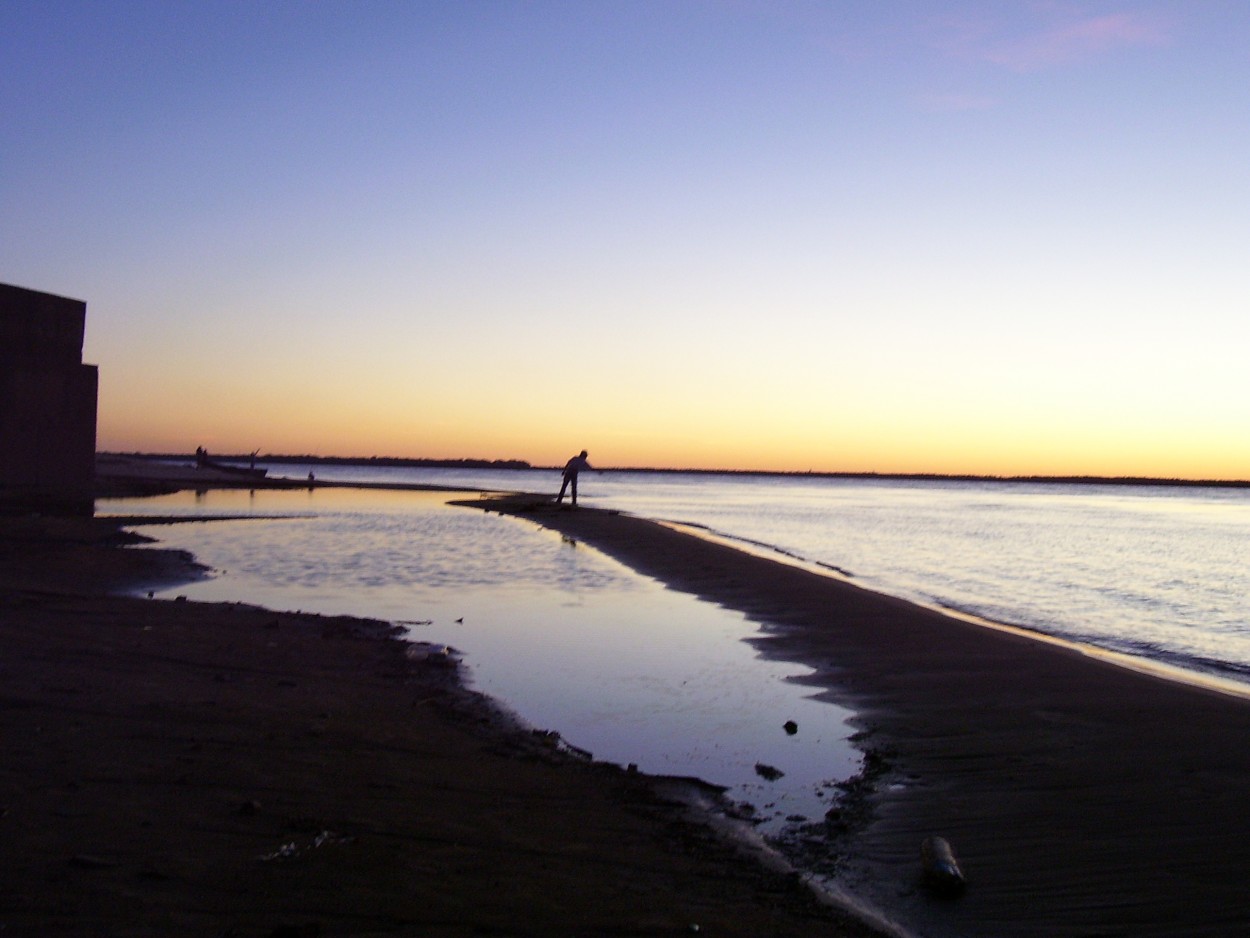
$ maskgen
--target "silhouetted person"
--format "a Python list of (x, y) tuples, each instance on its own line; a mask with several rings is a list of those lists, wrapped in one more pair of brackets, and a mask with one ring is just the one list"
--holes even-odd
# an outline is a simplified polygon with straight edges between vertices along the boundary
[(571, 502), (572, 506), (577, 506), (577, 495), (578, 475), (580, 471), (592, 468), (587, 459), (587, 451), (583, 450), (580, 454), (569, 459), (563, 470), (563, 480), (559, 494), (556, 499), (556, 503), (561, 503), (567, 490), (571, 488)]

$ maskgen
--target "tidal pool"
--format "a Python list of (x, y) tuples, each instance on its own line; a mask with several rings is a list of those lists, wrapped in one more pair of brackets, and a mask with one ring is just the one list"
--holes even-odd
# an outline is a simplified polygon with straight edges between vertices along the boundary
[[(530, 726), (558, 732), (565, 741), (602, 759), (656, 774), (692, 776), (729, 788), (728, 797), (754, 805), (765, 833), (779, 832), (791, 819), (819, 820), (832, 804), (833, 785), (859, 771), (859, 754), (847, 741), (849, 711), (811, 698), (812, 689), (791, 680), (808, 673), (800, 666), (762, 659), (745, 640), (759, 631), (746, 617), (671, 590), (590, 549), (518, 519), (447, 505), (448, 493), (329, 488), (288, 491), (217, 490), (149, 498), (99, 500), (96, 514), (198, 518), (223, 515), (244, 517), (195, 523), (132, 525), (163, 547), (187, 550), (213, 571), (211, 578), (158, 592), (161, 598), (248, 602), (276, 609), (362, 616), (400, 623), (413, 640), (449, 645), (461, 655), (472, 687), (498, 700)], [(784, 773), (772, 781), (760, 775), (758, 764)]]

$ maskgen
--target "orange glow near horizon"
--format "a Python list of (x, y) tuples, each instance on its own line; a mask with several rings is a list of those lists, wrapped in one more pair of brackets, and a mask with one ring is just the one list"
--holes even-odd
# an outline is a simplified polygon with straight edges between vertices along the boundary
[(925, 428), (913, 422), (884, 422), (878, 426), (833, 421), (809, 438), (794, 428), (772, 425), (704, 426), (705, 433), (684, 424), (616, 424), (594, 427), (587, 421), (527, 424), (480, 414), (425, 414), (420, 419), (369, 412), (365, 421), (351, 408), (306, 410), (292, 403), (239, 418), (239, 411), (220, 407), (200, 416), (191, 408), (152, 409), (125, 422), (102, 412), (98, 442), (101, 451), (191, 453), (199, 445), (213, 452), (353, 457), (522, 459), (536, 466), (559, 466), (572, 454), (586, 447), (595, 466), (802, 472), (850, 472), (1008, 476), (1086, 476), (1232, 480), (1250, 479), (1250, 443), (1230, 441), (1219, 432), (1197, 432), (1158, 439), (1129, 432), (1102, 432), (1098, 427), (1046, 429), (1036, 423), (1028, 432), (997, 433), (974, 427)]
[(628, 357), (559, 371), (536, 367), (520, 381), (504, 361), (482, 368), (453, 354), (414, 369), (379, 354), (372, 368), (348, 362), (333, 370), (315, 374), (294, 357), (266, 362), (258, 353), (226, 373), (181, 351), (127, 363), (101, 356), (98, 447), (103, 451), (192, 453), (198, 445), (212, 452), (358, 457), (522, 459), (534, 465), (558, 465), (585, 447), (594, 465), (729, 470), (1135, 477), (1225, 480), (1250, 479), (1250, 438), (1230, 431), (1229, 416), (1211, 408), (1204, 423), (1201, 400), (1188, 403), (1178, 398), (1116, 401), (1082, 387), (1057, 400), (1044, 382), (1036, 393), (1024, 382), (966, 380), (942, 383), (926, 374), (923, 360), (907, 364), (919, 378), (902, 382), (894, 370), (881, 379), (848, 363), (826, 380), (820, 358), (775, 364), (769, 380), (745, 380), (724, 370), (671, 369), (646, 381), (633, 377)]

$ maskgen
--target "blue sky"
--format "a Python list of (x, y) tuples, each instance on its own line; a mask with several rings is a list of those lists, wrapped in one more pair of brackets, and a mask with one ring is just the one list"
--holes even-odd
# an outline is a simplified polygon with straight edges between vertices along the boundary
[(100, 443), (103, 448), (509, 457), (556, 463), (585, 446), (604, 464), (889, 471), (1034, 472), (1250, 477), (1246, 244), (1250, 244), (1250, 4), (1226, 2), (790, 2), (434, 3), (8, 2), (0, 6), (0, 280), (88, 301), (86, 359), (101, 365)]

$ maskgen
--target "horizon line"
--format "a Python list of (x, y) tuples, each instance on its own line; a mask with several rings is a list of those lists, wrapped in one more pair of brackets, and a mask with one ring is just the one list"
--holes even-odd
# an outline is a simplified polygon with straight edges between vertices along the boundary
[[(1079, 474), (1050, 475), (1040, 474), (1013, 474), (867, 471), (695, 468), (632, 466), (612, 466), (593, 469), (602, 472), (621, 472), (829, 478), (1023, 483), (1106, 484), (1116, 485), (1250, 488), (1250, 479), (1206, 479), (1150, 476)], [(445, 458), (378, 456), (319, 456), (307, 454), (258, 454), (214, 454), (214, 459), (223, 460), (292, 463), (314, 463), (348, 465), (383, 464), (393, 466), (422, 466), (432, 468), (492, 468), (504, 471), (532, 470), (560, 471), (560, 465), (536, 465), (519, 458), (493, 459), (478, 457)], [(122, 456), (146, 459), (194, 459), (194, 453), (154, 453), (111, 451), (98, 451), (96, 456)]]

